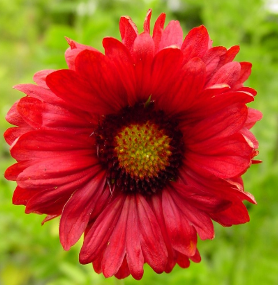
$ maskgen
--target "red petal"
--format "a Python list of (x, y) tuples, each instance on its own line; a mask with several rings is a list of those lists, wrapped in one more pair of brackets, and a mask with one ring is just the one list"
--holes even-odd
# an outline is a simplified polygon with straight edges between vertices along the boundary
[(89, 50), (99, 52), (94, 48), (93, 47), (81, 44), (78, 43), (66, 37), (66, 39), (68, 43), (70, 46), (71, 47), (67, 49), (65, 53), (65, 58), (69, 69), (75, 70), (75, 60), (76, 58), (79, 54), (81, 52), (84, 50)]
[(130, 198), (131, 197), (127, 196), (124, 202), (119, 218), (116, 222), (114, 226), (113, 232), (112, 232), (106, 247), (104, 253), (102, 261), (102, 270), (105, 277), (110, 277), (117, 273), (120, 268), (126, 253), (126, 243), (127, 225), (127, 221), (129, 213), (130, 205)]
[(211, 86), (217, 84), (225, 83), (232, 87), (236, 84), (239, 79), (241, 71), (241, 67), (240, 63), (236, 62), (231, 62), (226, 64), (217, 71), (211, 79), (206, 85), (206, 87)]
[(166, 102), (163, 104), (167, 104), (166, 101), (168, 101), (169, 96), (175, 92), (175, 90), (172, 90), (173, 84), (179, 75), (182, 62), (182, 54), (180, 50), (176, 48), (170, 47), (172, 48), (166, 48), (162, 50), (155, 55), (152, 67), (152, 72), (151, 76), (152, 80), (152, 89), (151, 93), (154, 100), (159, 102), (159, 97), (162, 96), (161, 100)]
[(190, 257), (189, 257), (193, 262), (198, 263), (201, 261), (201, 257), (199, 252), (197, 248), (195, 255)]
[(177, 253), (177, 261), (178, 265), (182, 268), (188, 268), (190, 266), (190, 262), (188, 256), (185, 255), (178, 252)]
[(134, 195), (129, 197), (129, 210), (127, 214), (126, 235), (126, 257), (128, 265), (129, 270), (132, 275), (136, 280), (140, 280), (142, 278), (144, 271), (143, 269), (144, 259), (141, 247), (140, 240), (139, 229), (138, 220), (137, 207)]
[[(127, 258), (125, 257), (121, 266), (117, 273), (116, 272), (115, 277), (119, 279), (123, 279), (130, 275), (129, 266), (129, 264), (127, 262)], [(136, 279), (135, 276), (134, 278)]]
[[(172, 192), (171, 195), (175, 203), (179, 209), (187, 219), (194, 227), (202, 240), (215, 238), (214, 237), (214, 231), (213, 224), (208, 214), (201, 210), (199, 210), (203, 208), (202, 205), (203, 201), (199, 201), (199, 204), (195, 202), (195, 205), (192, 205), (192, 199), (186, 199), (186, 197), (182, 195), (175, 191)], [(198, 206), (200, 207), (196, 207), (196, 205)], [(177, 186), (176, 184), (175, 189)]]
[(41, 223), (41, 225), (45, 225), (43, 224), (45, 223), (59, 216), (60, 215), (47, 215)]
[(14, 86), (14, 88), (24, 93), (29, 96), (40, 100), (44, 102), (47, 102), (52, 104), (61, 105), (65, 105), (65, 102), (58, 97), (52, 92), (47, 88), (48, 89), (32, 84), (22, 84)]
[(112, 38), (104, 38), (103, 45), (105, 49), (105, 53), (107, 57), (109, 57), (114, 64), (117, 71), (124, 86), (126, 90), (126, 94), (128, 94), (127, 98), (129, 106), (133, 106), (136, 102), (136, 96), (135, 92), (136, 86), (136, 81), (134, 67), (132, 59), (130, 54), (126, 47), (121, 42), (116, 39)]
[(240, 47), (236, 45), (237, 46), (232, 46), (231, 48), (227, 50), (226, 55), (221, 58), (221, 61), (219, 67), (220, 67), (225, 64), (233, 61), (235, 57), (238, 53), (240, 49)]
[(149, 9), (146, 16), (144, 23), (144, 32), (151, 34), (150, 33), (150, 23), (152, 12), (152, 11), (153, 10)]
[(33, 131), (23, 134), (18, 140), (15, 145), (12, 146), (11, 150), (11, 154), (15, 159), (19, 161), (32, 160), (40, 160), (46, 158), (62, 156), (69, 155), (93, 155), (94, 153), (91, 147), (94, 143), (93, 137), (83, 136), (79, 135), (79, 140), (76, 140), (72, 135), (65, 132), (55, 131), (45, 131), (41, 130), (39, 131)]
[(84, 242), (82, 247), (80, 253), (79, 259), (81, 264), (89, 263), (96, 259), (105, 248), (106, 247), (112, 232), (119, 218), (125, 200), (125, 196), (119, 195), (109, 204), (107, 206), (96, 219), (92, 227), (85, 233)]
[[(67, 116), (66, 120), (61, 120), (63, 121), (62, 125), (65, 124), (72, 126), (74, 122), (67, 122), (73, 119), (75, 121), (79, 121), (79, 128), (81, 121), (84, 128), (84, 124), (88, 124), (88, 122), (97, 124), (98, 120), (94, 117), (86, 112), (79, 110), (74, 106), (72, 107), (63, 100), (58, 97), (52, 92), (48, 89), (42, 88), (42, 87), (30, 84), (23, 84), (21, 85), (17, 85), (15, 88), (29, 95), (28, 98), (23, 98), (19, 101), (22, 102), (38, 104), (45, 107), (40, 112), (47, 113), (54, 113), (56, 119), (61, 119), (60, 116), (64, 117), (65, 115)], [(38, 110), (27, 110), (30, 109), (36, 109), (31, 107), (27, 106), (26, 114), (28, 119), (28, 111), (38, 113), (41, 108), (38, 108)], [(52, 118), (51, 119), (52, 115), (48, 114), (49, 118), (45, 121), (55, 122), (56, 120)], [(48, 115), (46, 114), (38, 114), (39, 117), (43, 116)], [(40, 103), (43, 102), (44, 104)]]
[(167, 251), (160, 228), (158, 223), (152, 210), (144, 197), (140, 195), (136, 195), (136, 199), (138, 214), (139, 225), (139, 229), (141, 237), (141, 244), (144, 257), (145, 261), (152, 267), (155, 272), (159, 273), (163, 272), (167, 263)]
[(122, 40), (123, 44), (131, 51), (135, 40), (138, 35), (137, 27), (136, 26), (133, 22), (130, 17), (125, 16), (120, 18), (119, 27)]
[(135, 71), (137, 83), (136, 91), (137, 97), (139, 101), (146, 101), (151, 94), (151, 84), (152, 80), (151, 75), (151, 68), (154, 55), (154, 44), (153, 40), (149, 34), (144, 33), (139, 35), (136, 39), (134, 43), (133, 49), (133, 53), (135, 62)]
[(206, 81), (209, 82), (210, 80), (214, 75), (221, 67), (227, 63), (232, 62), (236, 55), (239, 51), (239, 46), (234, 46), (227, 50), (226, 48), (222, 47), (214, 47), (208, 50), (203, 59), (207, 66), (207, 77)]
[(15, 205), (26, 205), (27, 203), (33, 196), (37, 194), (37, 192), (30, 190), (21, 188), (17, 186), (13, 194), (12, 203)]
[(114, 108), (96, 96), (98, 95), (88, 82), (79, 76), (75, 71), (69, 70), (59, 70), (54, 72), (47, 76), (46, 82), (50, 89), (58, 96), (64, 100), (70, 105), (90, 113), (103, 114), (108, 114), (114, 112)]
[(250, 132), (247, 128), (243, 128), (241, 131), (241, 135), (242, 134), (249, 145), (251, 147), (255, 149), (257, 149), (259, 146), (258, 142), (256, 138), (253, 133)]
[(34, 82), (38, 85), (44, 88), (48, 88), (48, 86), (47, 86), (45, 81), (47, 76), (51, 73), (55, 71), (56, 70), (52, 70), (50, 69), (48, 70), (43, 70), (36, 73), (35, 74), (33, 77)]
[(155, 52), (159, 51), (158, 50), (162, 35), (164, 27), (164, 26), (166, 15), (165, 13), (162, 13), (157, 19), (154, 26), (153, 35), (153, 39), (155, 47)]
[[(25, 213), (29, 214), (30, 213), (38, 213), (50, 215), (60, 216), (62, 212), (64, 206), (68, 200), (70, 196), (71, 195), (65, 196), (57, 197), (47, 201), (49, 203), (47, 203), (43, 200), (42, 200), (45, 196), (45, 192), (50, 192), (47, 190), (45, 191), (40, 191), (28, 202), (26, 206)], [(38, 199), (39, 200), (43, 202), (40, 204), (37, 203)], [(34, 193), (34, 190), (30, 190), (33, 191)], [(30, 208), (29, 206), (30, 203)]]
[(159, 46), (159, 50), (160, 50), (166, 47), (172, 46), (176, 46), (179, 48), (181, 47), (183, 40), (183, 32), (179, 22), (177, 21), (170, 21), (166, 28), (165, 29), (162, 33), (161, 40)]
[(26, 123), (26, 127), (13, 127), (6, 130), (4, 134), (4, 137), (6, 141), (9, 145), (12, 145), (15, 141), (17, 138), (26, 133), (33, 130), (31, 129), (33, 128), (29, 127)]
[(240, 76), (238, 82), (238, 84), (241, 84), (245, 82), (249, 77), (251, 73), (252, 65), (251, 63), (247, 62), (240, 62), (241, 67), (241, 71)]
[(184, 56), (187, 61), (191, 59), (191, 58), (198, 57), (202, 58), (207, 51), (209, 47), (210, 43), (210, 39), (207, 31), (205, 27), (203, 26), (198, 26), (200, 27), (193, 28), (188, 34), (185, 38), (183, 43), (181, 47), (182, 53), (183, 51)]
[(232, 206), (225, 210), (221, 212), (217, 213), (211, 215), (212, 219), (224, 226), (230, 226), (240, 224), (242, 224), (250, 221), (249, 215), (247, 210), (244, 204), (243, 203), (238, 201), (239, 202), (234, 202)]
[(182, 214), (179, 209), (176, 205), (167, 189), (164, 189), (162, 193), (162, 203), (164, 218), (166, 226), (167, 231), (172, 245), (175, 250), (187, 256), (191, 256), (195, 254), (196, 248), (197, 238), (196, 233), (193, 227), (189, 225), (188, 221)]
[(75, 135), (82, 133), (91, 134), (93, 126), (92, 122), (97, 123), (91, 119), (88, 123), (88, 119), (86, 115), (83, 116), (77, 115), (66, 108), (42, 102), (34, 98), (24, 98), (19, 101), (18, 109), (23, 117), (29, 124), (35, 128), (44, 129), (66, 130), (69, 132), (74, 132)]
[(123, 108), (127, 105), (127, 96), (121, 81), (117, 73), (114, 68), (112, 61), (106, 56), (100, 53), (86, 50), (81, 52), (76, 59), (76, 73), (84, 79), (89, 83), (93, 91), (92, 98), (96, 97), (97, 101), (96, 102), (100, 101), (100, 103), (104, 104), (115, 110), (119, 110)]
[(218, 47), (214, 47), (208, 50), (207, 52), (202, 59), (204, 62), (206, 66), (206, 81), (209, 81), (216, 71), (217, 67), (218, 68), (220, 61), (221, 63), (221, 58), (225, 55), (227, 51), (225, 47), (220, 46)]
[(90, 218), (90, 215), (94, 209), (95, 206), (98, 201), (98, 196), (104, 191), (109, 189), (105, 189), (105, 171), (101, 171), (99, 166), (97, 170), (96, 168), (92, 174), (92, 180), (76, 191), (67, 203), (63, 211), (60, 222), (60, 240), (62, 245), (65, 250), (69, 250), (71, 246), (77, 242), (87, 226)]
[(186, 185), (179, 184), (175, 186), (176, 193), (177, 192), (178, 194), (174, 197), (180, 196), (180, 199), (184, 198), (191, 206), (201, 210), (205, 212), (206, 213), (217, 212), (222, 211), (230, 206), (231, 202), (229, 200), (225, 200), (225, 198), (214, 195), (214, 193), (210, 193), (209, 191), (205, 191), (199, 188)]
[[(42, 114), (42, 102), (39, 100), (34, 98), (28, 97), (23, 97), (19, 102), (17, 106), (17, 108), (18, 112), (28, 125), (30, 125), (32, 128), (37, 129), (41, 127), (42, 123), (41, 112)], [(33, 107), (36, 106), (36, 108)]]
[(17, 172), (15, 169), (17, 169), (21, 172), (16, 179), (20, 187), (25, 188), (39, 188), (54, 187), (68, 183), (72, 182), (73, 180), (78, 179), (89, 169), (91, 169), (94, 165), (99, 164), (95, 157), (91, 157), (81, 156), (77, 154), (75, 155), (69, 155), (67, 152), (65, 155), (61, 155), (57, 157), (45, 158), (41, 161), (36, 162), (32, 161), (32, 163), (28, 162), (27, 166), (24, 162), (20, 162), (17, 167), (13, 166), (13, 168), (10, 167), (7, 171), (14, 173), (16, 176)]
[(199, 189), (199, 187), (203, 191), (209, 191), (213, 195), (223, 200), (230, 200), (228, 201), (240, 200), (241, 201), (246, 200), (252, 203), (256, 203), (253, 196), (246, 192), (244, 192), (242, 179), (239, 177), (235, 177), (225, 180), (214, 177), (209, 176), (202, 172), (201, 176), (197, 173), (192, 171), (187, 167), (182, 167), (180, 171), (181, 175), (180, 176), (183, 182), (194, 187)]
[(33, 192), (36, 193), (27, 203), (25, 212), (28, 213), (39, 212), (47, 214), (58, 214), (60, 215), (64, 206), (71, 196), (74, 191), (79, 188), (89, 181), (92, 176), (92, 172), (90, 168), (90, 170), (83, 173), (82, 177), (71, 182), (65, 184), (65, 185), (53, 187), (46, 190), (39, 189), (39, 191), (35, 191), (32, 189)]
[[(106, 190), (102, 192), (98, 199), (98, 202), (95, 206), (94, 210), (91, 214), (91, 221), (96, 219), (100, 214), (106, 206), (111, 199), (112, 198), (111, 193), (113, 190), (112, 191), (106, 183)], [(109, 196), (109, 201), (107, 200), (108, 198)]]
[(190, 131), (190, 136), (187, 140), (187, 144), (203, 141), (212, 137), (223, 138), (234, 134), (238, 132), (242, 128), (246, 121), (248, 112), (246, 105), (240, 104), (234, 104), (228, 108), (224, 108), (220, 111), (212, 115), (207, 117), (196, 124), (192, 125), (192, 128), (187, 128), (186, 132)]
[(163, 213), (162, 203), (162, 199), (161, 195), (152, 195), (151, 203), (153, 211), (154, 211), (162, 233), (168, 253), (168, 261), (165, 270), (166, 274), (172, 271), (176, 263), (176, 253), (173, 248), (167, 231), (166, 229), (164, 216), (160, 213)]
[(71, 112), (69, 109), (56, 105), (49, 104), (41, 101), (35, 98), (29, 97), (23, 97), (19, 102), (17, 106), (18, 112), (23, 119), (32, 127), (36, 129), (47, 128), (52, 128), (65, 130), (66, 129), (74, 131), (75, 133), (79, 133), (82, 128), (82, 133), (85, 129), (87, 133), (90, 133), (92, 128), (86, 119), (86, 115), (82, 117)]
[(252, 148), (248, 145), (243, 137), (238, 134), (236, 134), (228, 138), (222, 139), (211, 139), (202, 143), (198, 144), (190, 145), (190, 151), (187, 152), (186, 158), (186, 162), (187, 166), (193, 169), (200, 174), (208, 172), (216, 176), (217, 177), (225, 179), (241, 175), (245, 172), (250, 165), (250, 160), (252, 152)]
[(261, 120), (263, 116), (261, 112), (255, 109), (249, 108), (248, 109), (248, 117), (246, 121), (245, 126), (249, 129), (250, 129), (254, 126), (257, 121)]
[(257, 94), (257, 91), (252, 88), (248, 87), (242, 87), (240, 88), (236, 91), (240, 91), (244, 92), (249, 93), (254, 96), (258, 95)]
[(173, 101), (171, 104), (173, 109), (172, 112), (175, 111), (175, 113), (182, 112), (190, 108), (191, 105), (199, 98), (200, 94), (203, 89), (205, 81), (205, 66), (203, 62), (198, 58), (193, 58), (185, 65), (183, 69), (182, 78), (187, 78), (182, 80), (181, 85), (175, 97), (172, 99)]
[(94, 270), (95, 270), (95, 272), (99, 274), (102, 273), (101, 264), (103, 255), (101, 252), (93, 262), (92, 262)]
[[(245, 104), (253, 101), (254, 97), (248, 93), (235, 91), (227, 92), (222, 88), (216, 89), (207, 89), (200, 94), (200, 100), (196, 102), (194, 106), (193, 106), (183, 115), (183, 119), (181, 125), (186, 125), (188, 120), (191, 121), (203, 120), (209, 116), (214, 116), (212, 115), (216, 113), (230, 108), (230, 106), (233, 106), (237, 104)], [(221, 94), (221, 90), (222, 90), (225, 91)], [(211, 108), (207, 108), (208, 105)]]
[[(25, 162), (16, 163), (7, 168), (4, 175), (7, 180), (17, 181), (18, 175), (28, 167), (31, 165), (31, 162), (27, 161), (23, 161)], [(19, 187), (22, 188), (26, 188), (24, 187)]]
[(18, 99), (12, 106), (8, 112), (6, 116), (6, 119), (10, 124), (18, 126), (27, 126), (26, 122), (24, 121), (22, 117), (19, 113), (17, 109), (17, 108), (19, 101)]

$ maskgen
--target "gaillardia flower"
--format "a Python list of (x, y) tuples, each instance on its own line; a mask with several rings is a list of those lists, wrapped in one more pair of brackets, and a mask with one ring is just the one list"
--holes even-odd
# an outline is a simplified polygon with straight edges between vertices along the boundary
[(171, 21), (164, 30), (165, 14), (161, 14), (156, 21), (151, 35), (150, 30), (151, 11), (148, 11), (144, 24), (144, 31), (139, 34), (135, 25), (129, 17), (122, 17), (119, 22), (122, 41), (109, 37), (103, 40), (104, 54), (93, 48), (68, 39), (69, 47), (65, 55), (68, 69), (58, 70), (43, 70), (34, 75), (35, 84), (24, 84), (14, 87), (27, 95), (13, 105), (7, 116), (7, 121), (16, 126), (6, 130), (5, 138), (17, 163), (8, 168), (5, 174), (7, 179), (16, 181), (18, 185), (13, 196), (13, 204), (26, 205), (26, 213), (48, 214), (44, 221), (60, 216), (60, 241), (66, 251), (77, 242), (84, 232), (84, 241), (80, 254), (81, 264), (92, 263), (95, 271), (109, 277), (124, 278), (131, 274), (136, 280), (143, 277), (143, 266), (146, 262), (157, 273), (170, 272), (176, 264), (184, 268), (189, 267), (190, 261), (199, 262), (201, 258), (196, 247), (197, 233), (202, 240), (214, 238), (213, 220), (224, 226), (244, 223), (250, 220), (243, 199), (255, 204), (254, 196), (244, 191), (241, 176), (256, 160), (258, 142), (249, 129), (262, 117), (259, 111), (246, 107), (247, 103), (253, 101), (257, 91), (243, 85), (251, 72), (251, 63), (233, 61), (239, 50), (238, 45), (227, 49), (221, 46), (213, 47), (206, 28), (202, 26), (192, 29), (183, 40), (183, 33), (178, 21)]

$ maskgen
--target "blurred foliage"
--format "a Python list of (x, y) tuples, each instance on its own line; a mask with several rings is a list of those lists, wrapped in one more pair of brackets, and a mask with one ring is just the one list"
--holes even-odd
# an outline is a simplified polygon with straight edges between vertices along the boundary
[[(278, 15), (265, 10), (263, 0), (167, 0), (82, 0), (0, 0), (0, 24), (1, 28), (0, 53), (0, 70), (1, 114), (0, 127), (3, 133), (9, 124), (3, 119), (13, 102), (23, 95), (11, 89), (14, 84), (31, 82), (32, 75), (38, 70), (52, 68), (58, 69), (66, 67), (63, 54), (67, 46), (64, 35), (82, 43), (90, 45), (102, 50), (102, 38), (106, 36), (119, 37), (118, 25), (119, 17), (123, 15), (130, 15), (141, 31), (147, 9), (153, 8), (153, 20), (162, 12), (167, 12), (167, 20), (178, 19), (186, 32), (194, 26), (205, 24), (215, 45), (223, 45), (227, 47), (238, 44), (242, 47), (236, 60), (253, 62), (253, 72), (247, 84), (258, 90), (257, 100), (250, 106), (261, 110), (264, 114), (264, 119), (255, 126), (254, 131), (260, 142), (260, 158), (264, 161), (261, 165), (254, 165), (244, 177), (246, 189), (256, 196), (258, 205), (247, 205), (250, 211), (251, 223), (227, 228), (215, 224), (216, 239), (212, 241), (201, 241), (198, 246), (203, 259), (200, 264), (192, 264), (189, 269), (184, 270), (176, 267), (171, 274), (156, 274), (146, 266), (144, 276), (141, 282), (145, 284), (202, 284), (206, 285), (215, 284), (245, 285), (262, 284), (278, 284), (278, 217), (277, 213), (278, 201), (276, 192), (278, 167), (278, 41)], [(112, 278), (106, 279), (92, 271), (91, 265), (81, 266), (78, 262), (78, 252), (81, 245), (81, 241), (68, 252), (64, 251), (59, 243), (57, 219), (40, 226), (43, 217), (32, 214), (24, 215), (24, 206), (12, 206), (11, 199), (15, 183), (7, 182), (1, 175), (0, 208), (0, 284), (7, 285), (61, 285), (112, 284), (116, 281)], [(2, 138), (0, 143), (1, 151), (0, 167), (2, 174), (13, 162), (10, 156), (8, 147)], [(127, 278), (124, 284), (138, 284), (131, 278)]]

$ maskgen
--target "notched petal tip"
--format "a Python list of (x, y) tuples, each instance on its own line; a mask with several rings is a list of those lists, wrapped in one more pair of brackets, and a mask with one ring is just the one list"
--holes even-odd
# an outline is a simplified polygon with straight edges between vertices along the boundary
[(235, 45), (233, 46), (229, 49), (227, 50), (229, 51), (233, 51), (233, 53), (238, 53), (240, 50), (240, 46), (239, 45)]
[(259, 164), (263, 162), (262, 160), (252, 160), (252, 164)]
[(42, 226), (47, 222), (59, 216), (60, 215), (47, 215), (41, 223)]
[(196, 263), (200, 263), (201, 261), (201, 256), (197, 248), (195, 255), (190, 257), (189, 257), (192, 261)]
[(208, 37), (208, 32), (206, 27), (204, 25), (200, 25), (200, 26), (194, 28), (196, 29), (195, 32), (197, 32), (203, 35), (207, 35)]
[(146, 16), (143, 27), (144, 28), (144, 32), (150, 33), (150, 23), (152, 12), (152, 11), (153, 10), (149, 9)]
[(123, 39), (126, 36), (127, 32), (132, 33), (134, 35), (138, 35), (138, 30), (136, 24), (132, 21), (131, 17), (127, 16), (122, 16), (120, 19), (119, 23), (120, 27), (120, 32)]
[(181, 46), (181, 50), (183, 51), (185, 58), (189, 59), (194, 57), (198, 57), (202, 58), (206, 53), (211, 46), (211, 41), (209, 37), (209, 35), (205, 26), (201, 25), (201, 26), (193, 28), (193, 29), (189, 31), (189, 32), (185, 38)]
[(183, 40), (183, 32), (181, 27), (179, 21), (177, 21), (171, 20), (165, 29), (162, 33), (161, 38), (159, 45), (159, 50), (160, 50), (165, 47), (169, 46), (174, 45), (178, 46), (180, 48), (182, 44)]
[(74, 43), (76, 42), (71, 39), (65, 36), (65, 38), (71, 49), (77, 48), (76, 44)]
[(13, 86), (12, 85), (12, 89), (15, 89), (19, 91), (25, 93), (21, 90), (22, 88), (25, 84), (18, 84)]
[(245, 200), (247, 200), (247, 201), (255, 205), (257, 205), (257, 201), (256, 201), (254, 196), (250, 193), (248, 192), (244, 192), (244, 194), (249, 198)]
[(56, 70), (50, 69), (46, 69), (48, 70), (42, 70), (35, 73), (33, 77), (33, 81), (39, 86), (43, 87), (44, 88), (48, 88), (48, 86), (46, 84), (45, 80), (47, 76), (51, 73), (55, 71)]
[(166, 18), (166, 14), (164, 13), (162, 13), (157, 19), (154, 25), (153, 34), (153, 38), (155, 45), (155, 49), (157, 52), (161, 39), (161, 37), (163, 32), (165, 20)]
[(234, 45), (236, 46), (233, 46), (227, 50), (226, 56), (224, 64), (229, 62), (233, 61), (236, 56), (240, 50), (240, 46), (238, 45)]
[(130, 17), (126, 16), (124, 16), (120, 18), (119, 24), (119, 28), (121, 36), (122, 41), (125, 46), (130, 50), (132, 50), (132, 47), (135, 40), (138, 35), (138, 32), (137, 27)]

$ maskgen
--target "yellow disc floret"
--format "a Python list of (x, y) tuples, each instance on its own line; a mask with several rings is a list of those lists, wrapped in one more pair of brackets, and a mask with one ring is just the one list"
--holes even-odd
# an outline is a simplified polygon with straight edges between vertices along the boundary
[(121, 129), (114, 139), (115, 151), (119, 162), (119, 166), (125, 170), (133, 179), (146, 179), (154, 177), (157, 177), (159, 172), (165, 170), (166, 167), (170, 165), (169, 158), (172, 154), (170, 145), (171, 139), (165, 133), (163, 129), (159, 129), (157, 125), (149, 121), (142, 124), (131, 124)]

